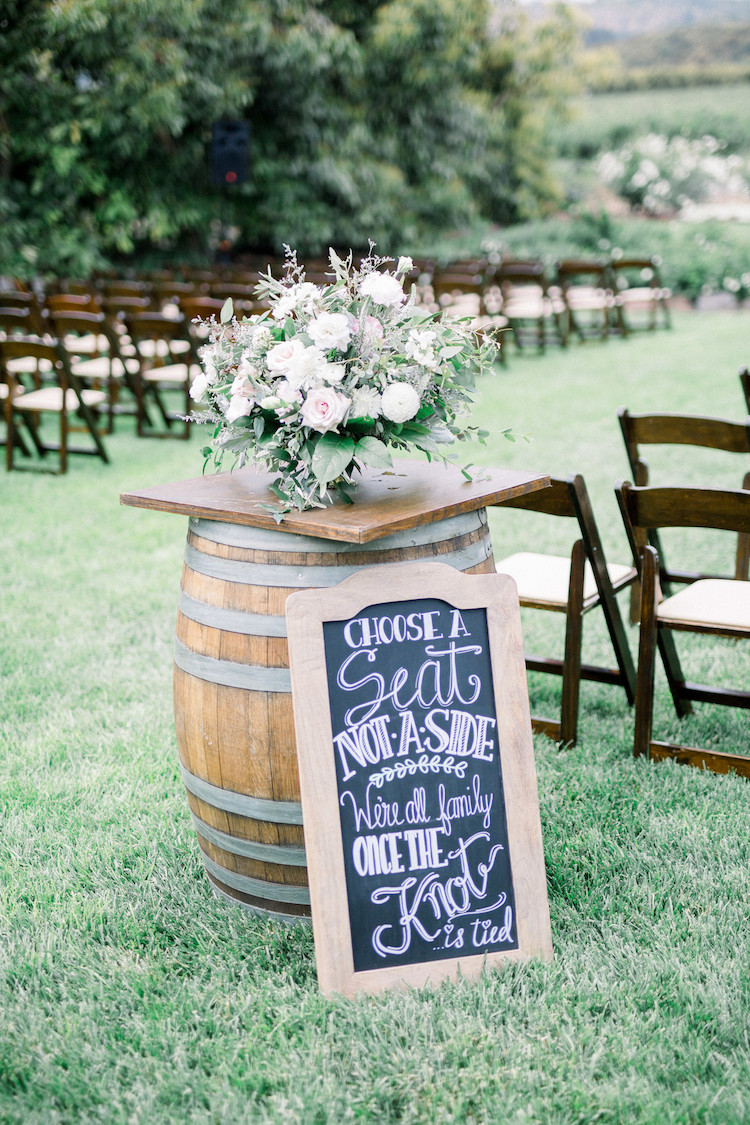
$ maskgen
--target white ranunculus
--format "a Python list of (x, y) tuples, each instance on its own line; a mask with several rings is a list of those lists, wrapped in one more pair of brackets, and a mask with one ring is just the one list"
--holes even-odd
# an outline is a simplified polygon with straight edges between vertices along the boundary
[(343, 394), (329, 387), (323, 387), (310, 390), (301, 408), (300, 415), (302, 420), (305, 425), (319, 432), (327, 432), (336, 428), (344, 418), (350, 405), (350, 400)]
[(418, 393), (411, 385), (403, 382), (394, 382), (389, 385), (383, 393), (381, 401), (381, 411), (386, 418), (396, 423), (402, 423), (414, 417), (419, 410), (420, 400)]
[(324, 352), (334, 349), (341, 351), (345, 351), (349, 345), (351, 334), (350, 324), (347, 317), (341, 313), (330, 313), (324, 312), (315, 317), (308, 325), (307, 332), (314, 344)]
[(397, 307), (405, 301), (406, 297), (400, 282), (392, 275), (376, 271), (372, 271), (366, 275), (360, 286), (360, 291), (363, 296), (370, 297), (375, 304), (391, 307)]

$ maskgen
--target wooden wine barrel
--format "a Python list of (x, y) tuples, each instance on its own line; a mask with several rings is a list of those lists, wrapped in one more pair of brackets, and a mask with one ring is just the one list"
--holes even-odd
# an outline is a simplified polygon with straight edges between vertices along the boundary
[[(257, 912), (290, 921), (309, 917), (310, 911), (289, 675), (284, 607), (287, 596), (298, 589), (333, 586), (363, 567), (432, 558), (469, 573), (493, 573), (494, 561), (484, 508), (408, 529), (362, 545), (193, 517), (189, 526), (175, 640), (174, 697), (177, 738), (183, 779), (207, 874), (214, 892)], [(373, 604), (388, 596), (373, 591)]]

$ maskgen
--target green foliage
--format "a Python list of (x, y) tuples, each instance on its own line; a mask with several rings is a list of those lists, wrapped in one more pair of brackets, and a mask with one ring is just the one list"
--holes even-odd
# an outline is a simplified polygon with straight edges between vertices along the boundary
[[(498, 221), (535, 214), (552, 198), (546, 141), (550, 119), (560, 112), (559, 58), (569, 56), (575, 33), (562, 16), (549, 18), (533, 37), (519, 17), (489, 34), (487, 4), (457, 5), (450, 0), (393, 0), (385, 4), (323, 0), (10, 0), (0, 48), (0, 267), (5, 274), (87, 274), (94, 268), (157, 251), (171, 259), (209, 254), (228, 230), (237, 244), (279, 250), (287, 242), (308, 255), (334, 245), (366, 247), (369, 237), (388, 247), (444, 225), (458, 225), (483, 214)], [(221, 118), (245, 118), (252, 125), (250, 182), (219, 189), (210, 182), (208, 153), (211, 123)]]

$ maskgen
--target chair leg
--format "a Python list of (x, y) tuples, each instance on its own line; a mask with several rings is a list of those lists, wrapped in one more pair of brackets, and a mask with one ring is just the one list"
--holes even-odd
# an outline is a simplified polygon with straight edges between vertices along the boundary
[(656, 643), (656, 612), (658, 565), (658, 556), (652, 547), (646, 546), (642, 557), (640, 625), (635, 707), (634, 756), (649, 755), (652, 729)]
[[(59, 462), (59, 472), (64, 475), (67, 471), (67, 454), (68, 432), (68, 415), (64, 405), (60, 413), (60, 439)], [(64, 403), (66, 393), (64, 389), (63, 394), (63, 401)]]
[(582, 605), (583, 601), (584, 570), (586, 558), (583, 540), (579, 540), (574, 545), (572, 553), (569, 585), (564, 658), (563, 665), (560, 734), (560, 742), (564, 745), (574, 745), (577, 739), (577, 726), (579, 707), (581, 656), (583, 625)]

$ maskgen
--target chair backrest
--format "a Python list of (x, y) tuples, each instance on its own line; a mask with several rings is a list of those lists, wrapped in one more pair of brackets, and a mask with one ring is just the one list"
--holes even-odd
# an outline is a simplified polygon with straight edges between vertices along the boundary
[(130, 337), (135, 342), (146, 340), (158, 340), (171, 341), (177, 339), (186, 339), (184, 316), (177, 319), (166, 316), (162, 313), (146, 311), (136, 311), (125, 314), (124, 320)]
[(650, 256), (612, 258), (609, 263), (609, 269), (613, 277), (614, 286), (618, 289), (638, 287), (636, 288), (661, 289), (661, 280), (658, 260)]
[(708, 448), (742, 454), (750, 454), (750, 416), (740, 422), (717, 417), (688, 414), (666, 413), (633, 414), (625, 408), (619, 408), (618, 417), (633, 478), (636, 484), (640, 486), (649, 484), (649, 473), (648, 464), (641, 455), (640, 447), (644, 445), (684, 445)]
[(556, 279), (564, 292), (572, 287), (582, 285), (608, 289), (610, 281), (609, 262), (604, 260), (596, 259), (562, 259), (557, 262), (555, 268)]
[(55, 378), (63, 389), (71, 386), (80, 388), (80, 383), (72, 377), (68, 356), (56, 341), (43, 340), (37, 337), (10, 337), (0, 341), (0, 372), (5, 382), (12, 387), (17, 381), (8, 365), (11, 360), (30, 360), (36, 368), (41, 363), (49, 364), (49, 369), (55, 372)]
[[(624, 408), (619, 408), (618, 415), (633, 480), (639, 488), (649, 485), (649, 467), (640, 452), (641, 445), (683, 445), (706, 448), (744, 455), (742, 485), (746, 490), (750, 485), (750, 416), (740, 422), (709, 416), (666, 413), (632, 414)], [(649, 534), (649, 541), (659, 553), (663, 583), (668, 591), (670, 581), (691, 582), (706, 575), (700, 572), (672, 568), (667, 565), (663, 546), (656, 527)], [(735, 563), (735, 577), (747, 577), (750, 543), (741, 535), (738, 539)]]
[(115, 342), (106, 315), (102, 312), (76, 311), (63, 310), (58, 312), (52, 312), (49, 316), (49, 323), (58, 339), (63, 340), (70, 337), (87, 336), (104, 337), (108, 345), (113, 346)]
[(730, 531), (750, 535), (750, 490), (728, 490), (709, 487), (668, 487), (636, 486), (627, 481), (620, 481), (614, 486), (635, 562), (648, 541), (650, 532), (666, 528), (698, 528)]
[(132, 296), (141, 297), (148, 296), (151, 290), (151, 286), (150, 282), (142, 280), (118, 279), (103, 279), (100, 285), (102, 293), (107, 297), (124, 296)]
[(189, 362), (194, 363), (198, 362), (195, 350), (196, 344), (190, 333), (184, 316), (180, 314), (177, 318), (156, 312), (134, 312), (123, 316), (127, 334), (143, 360), (142, 345), (147, 342), (153, 343), (155, 350), (153, 355), (149, 359), (160, 365), (164, 363), (175, 364), (186, 363), (185, 354), (177, 354), (173, 349), (174, 341), (185, 341), (190, 345)]
[(213, 315), (218, 317), (225, 303), (223, 299), (206, 296), (193, 296), (181, 299), (180, 307), (186, 321), (190, 322), (196, 318), (208, 319)]
[(43, 318), (37, 319), (29, 309), (18, 307), (5, 307), (0, 304), (0, 335), (5, 337), (22, 335), (27, 336), (42, 336), (46, 330)]
[(598, 528), (584, 479), (579, 473), (566, 478), (550, 478), (550, 487), (504, 501), (498, 507), (523, 509), (546, 515), (569, 518), (577, 520), (588, 558), (598, 582), (605, 570), (606, 561)]
[(19, 290), (1, 290), (0, 295), (0, 309), (14, 309), (25, 313), (31, 325), (31, 331), (37, 335), (43, 335), (45, 330), (44, 323), (44, 315), (40, 304), (35, 294), (31, 292), (23, 292)]
[(82, 293), (46, 294), (45, 301), (45, 308), (48, 314), (60, 312), (100, 312), (101, 302), (98, 295), (92, 293), (86, 294)]

